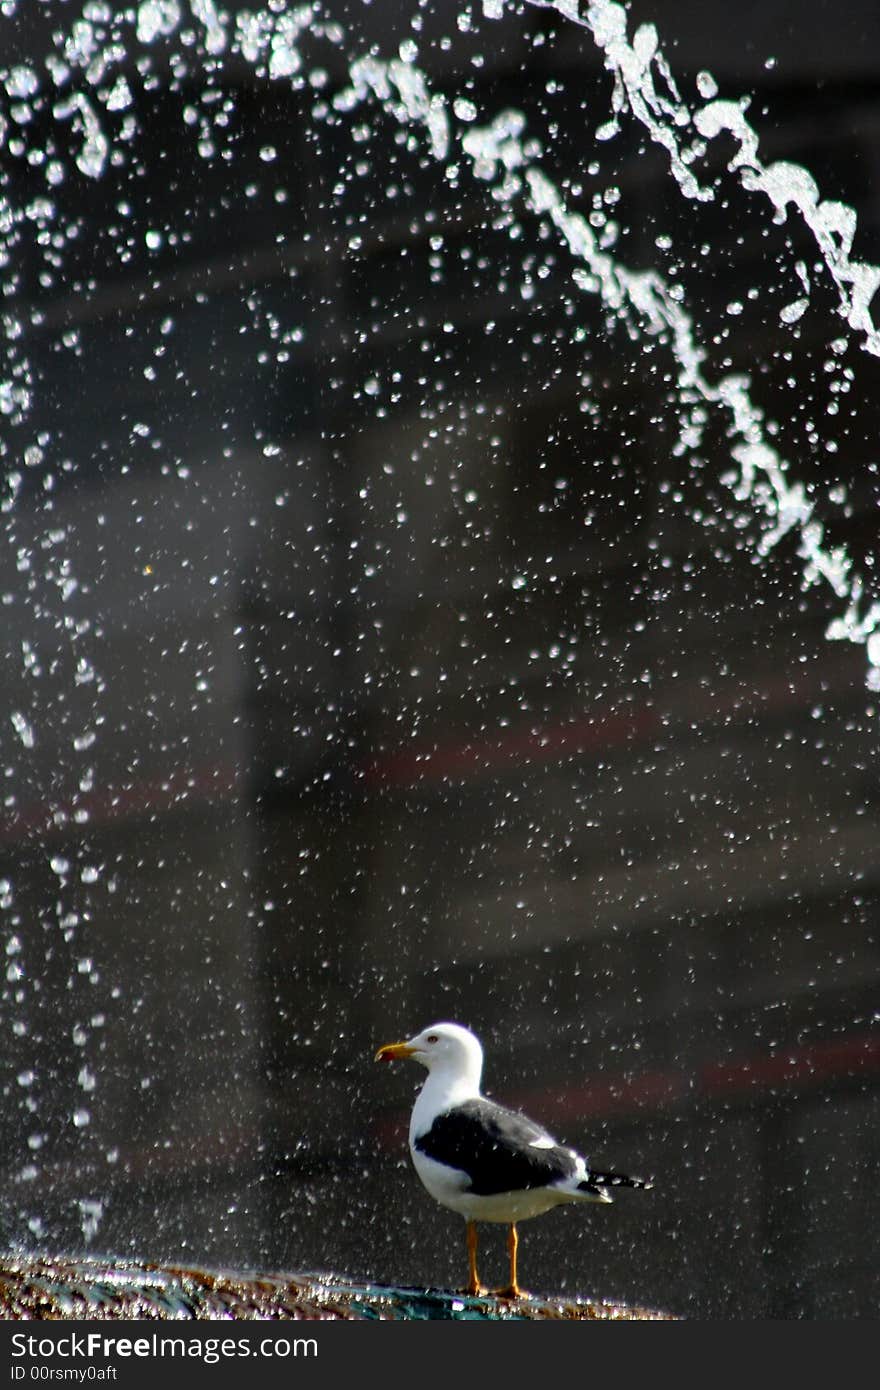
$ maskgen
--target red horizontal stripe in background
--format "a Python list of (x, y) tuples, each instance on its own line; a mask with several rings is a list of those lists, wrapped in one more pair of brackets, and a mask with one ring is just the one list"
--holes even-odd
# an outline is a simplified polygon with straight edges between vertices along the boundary
[[(636, 1076), (622, 1076), (564, 1090), (532, 1090), (497, 1098), (549, 1125), (570, 1124), (582, 1118), (605, 1118), (642, 1112), (661, 1112), (687, 1098), (709, 1100), (754, 1092), (757, 1096), (779, 1087), (791, 1089), (815, 1085), (825, 1081), (880, 1073), (880, 1034), (850, 1036), (838, 1040), (795, 1047), (729, 1062), (708, 1063), (693, 1076), (674, 1072), (646, 1072)], [(374, 1126), (375, 1139), (385, 1147), (397, 1147), (405, 1140), (409, 1118), (396, 1114), (379, 1117)]]

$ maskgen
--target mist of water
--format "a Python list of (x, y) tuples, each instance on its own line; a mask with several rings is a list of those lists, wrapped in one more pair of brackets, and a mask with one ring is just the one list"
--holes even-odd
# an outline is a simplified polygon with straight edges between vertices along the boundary
[[(320, 94), (330, 89), (324, 64), (343, 57), (348, 81), (329, 96), (314, 120), (355, 121), (368, 109), (410, 132), (413, 158), (429, 155), (446, 186), (474, 177), (484, 188), (487, 204), (505, 212), (507, 232), (515, 241), (545, 227), (571, 260), (571, 295), (595, 298), (624, 328), (634, 354), (648, 341), (666, 356), (674, 387), (678, 458), (700, 456), (708, 425), (720, 418), (729, 456), (721, 473), (733, 507), (756, 519), (754, 558), (762, 563), (785, 536), (797, 537), (801, 586), (830, 589), (838, 606), (826, 636), (858, 643), (865, 648), (868, 687), (880, 691), (880, 605), (845, 550), (828, 542), (823, 516), (837, 504), (812, 495), (776, 442), (778, 427), (755, 402), (747, 373), (712, 374), (686, 280), (624, 263), (611, 225), (596, 228), (554, 178), (552, 135), (532, 127), (520, 110), (480, 110), (470, 95), (436, 91), (420, 61), (418, 24), (393, 53), (357, 52), (357, 42), (323, 5), (273, 3), (228, 17), (210, 0), (144, 0), (120, 12), (99, 0), (59, 6), (42, 60), (24, 59), (0, 69), (7, 100), (0, 138), (12, 158), (43, 174), (44, 192), (17, 204), (14, 182), (0, 194), (0, 263), (14, 288), (19, 264), (36, 258), (47, 280), (63, 284), (65, 257), (82, 229), (59, 214), (54, 193), (71, 178), (96, 186), (113, 177), (141, 138), (132, 91), (137, 83), (175, 82), (182, 73), (219, 87), (227, 64), (246, 64), (257, 78)], [(836, 335), (880, 356), (880, 333), (871, 311), (880, 269), (852, 256), (857, 214), (845, 203), (825, 199), (809, 170), (798, 164), (762, 160), (760, 131), (748, 120), (746, 96), (720, 97), (713, 74), (701, 72), (696, 92), (683, 96), (654, 25), (631, 26), (625, 6), (610, 0), (526, 0), (531, 6), (555, 11), (595, 43), (611, 80), (605, 117), (583, 136), (583, 165), (590, 165), (598, 141), (606, 155), (626, 122), (636, 122), (667, 159), (670, 180), (683, 198), (704, 205), (719, 196), (718, 175), (702, 173), (712, 141), (732, 139), (736, 150), (727, 167), (745, 194), (760, 196), (773, 225), (799, 218), (837, 299)], [(37, 555), (19, 523), (18, 495), (36, 479), (48, 497), (59, 474), (77, 465), (64, 455), (64, 442), (29, 426), (50, 383), (28, 353), (30, 324), (13, 297), (2, 318), (5, 360), (0, 371), (0, 413), (15, 444), (4, 446), (4, 544), (18, 556), (19, 590), (3, 601), (29, 604), (36, 636), (21, 652), (33, 699), (7, 713), (12, 817), (26, 805), (30, 756), (41, 740), (41, 650), (57, 645), (72, 694), (64, 717), (83, 799), (54, 808), (55, 823), (87, 824), (94, 775), (89, 751), (100, 737), (102, 682), (93, 651), (94, 616), (78, 575), (75, 537), (47, 521)], [(49, 912), (70, 953), (72, 975), (71, 1045), (81, 1056), (71, 1123), (85, 1137), (101, 1067), (94, 1049), (113, 990), (89, 958), (89, 895), (102, 890), (101, 872), (83, 849), (78, 863), (52, 858), (56, 889)], [(2, 882), (7, 961), (3, 1011), (24, 1058), (41, 968), (13, 882)], [(23, 1220), (39, 1238), (40, 1220), (26, 1194), (46, 1159), (39, 1076), (23, 1063), (18, 1078), (20, 1102), (32, 1115), (30, 1146), (20, 1168)], [(794, 260), (785, 270), (792, 288), (778, 316), (793, 329), (810, 313), (819, 271)], [(0, 52), (25, 16), (25, 3), (0, 3)], [(101, 1199), (90, 1191), (80, 1201), (85, 1239), (93, 1238), (101, 1220)], [(451, 36), (477, 35), (478, 16), (464, 4), (449, 19)], [(482, 0), (483, 42), (511, 8), (501, 0)], [(71, 166), (51, 134), (63, 130), (77, 137)], [(215, 157), (208, 133), (202, 135), (202, 158)]]

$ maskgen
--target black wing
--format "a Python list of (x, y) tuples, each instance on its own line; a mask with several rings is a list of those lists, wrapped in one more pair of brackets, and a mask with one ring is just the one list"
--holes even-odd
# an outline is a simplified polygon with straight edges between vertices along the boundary
[[(483, 1099), (469, 1101), (436, 1117), (430, 1129), (414, 1141), (415, 1149), (438, 1162), (468, 1173), (470, 1179), (469, 1190), (476, 1195), (489, 1195), (544, 1187), (573, 1176), (577, 1170), (576, 1158), (571, 1150), (560, 1145), (544, 1130), (526, 1117)], [(553, 1146), (533, 1147), (540, 1139)]]

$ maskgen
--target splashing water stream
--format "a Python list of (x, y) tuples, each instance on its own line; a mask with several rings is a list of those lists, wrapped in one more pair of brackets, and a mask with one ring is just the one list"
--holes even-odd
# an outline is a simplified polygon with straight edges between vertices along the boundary
[[(676, 457), (699, 455), (709, 420), (720, 416), (730, 456), (723, 478), (737, 506), (758, 522), (754, 559), (761, 563), (785, 536), (796, 536), (802, 586), (825, 585), (842, 607), (827, 626), (827, 636), (864, 645), (869, 689), (880, 690), (880, 607), (844, 549), (828, 542), (818, 504), (774, 442), (777, 431), (753, 399), (750, 378), (741, 371), (711, 376), (686, 286), (671, 282), (657, 269), (633, 269), (614, 252), (614, 238), (596, 230), (557, 183), (544, 150), (549, 138), (516, 110), (480, 111), (470, 97), (435, 91), (419, 63), (419, 42), (407, 38), (393, 55), (353, 51), (354, 40), (322, 4), (273, 4), (229, 17), (210, 0), (148, 0), (117, 13), (110, 4), (63, 5), (41, 67), (30, 60), (0, 69), (12, 119), (0, 118), (0, 139), (14, 156), (45, 173), (45, 193), (21, 205), (0, 193), (0, 256), (11, 277), (18, 259), (37, 254), (59, 266), (80, 230), (57, 219), (52, 195), (67, 176), (61, 159), (47, 150), (46, 123), (71, 129), (77, 140), (75, 168), (96, 186), (110, 177), (142, 135), (132, 110), (132, 86), (199, 61), (212, 82), (221, 80), (226, 63), (245, 63), (258, 77), (318, 90), (321, 54), (343, 55), (348, 81), (327, 103), (325, 118), (354, 120), (365, 108), (378, 108), (413, 136), (418, 154), (432, 156), (438, 179), (454, 187), (467, 170), (506, 217), (509, 236), (520, 239), (524, 216), (551, 230), (572, 261), (571, 281), (581, 295), (598, 297), (605, 311), (624, 325), (632, 345), (653, 341), (667, 356), (673, 376), (677, 425)], [(774, 225), (800, 218), (838, 298), (839, 326), (871, 356), (880, 356), (880, 333), (871, 314), (880, 268), (852, 257), (857, 215), (846, 203), (825, 200), (809, 170), (795, 163), (762, 161), (759, 134), (746, 117), (747, 99), (719, 98), (712, 75), (701, 74), (698, 102), (683, 99), (653, 24), (631, 28), (625, 6), (610, 0), (527, 0), (529, 7), (554, 11), (593, 40), (612, 79), (610, 111), (594, 135), (606, 147), (629, 119), (639, 124), (667, 159), (670, 176), (683, 198), (704, 205), (717, 197), (718, 176), (699, 177), (712, 141), (731, 140), (736, 149), (727, 167), (745, 193), (762, 197)], [(89, 750), (99, 734), (102, 681), (89, 645), (94, 635), (87, 597), (80, 590), (72, 536), (48, 527), (42, 539), (43, 563), (34, 567), (18, 532), (17, 496), (38, 475), (49, 492), (55, 472), (71, 465), (52, 454), (58, 443), (37, 432), (13, 459), (7, 446), (4, 509), (7, 546), (20, 546), (20, 566), (35, 622), (46, 633), (62, 631), (71, 693), (68, 735), (79, 765), (80, 803), (55, 808), (56, 827), (68, 816), (87, 822), (92, 775)], [(0, 372), (0, 415), (22, 439), (47, 383), (28, 356), (29, 335), (40, 322), (27, 323), (13, 301), (2, 316), (6, 361)], [(81, 941), (101, 872), (82, 848), (80, 863), (51, 859), (58, 890), (53, 908), (75, 972), (106, 991)], [(2, 884), (8, 962), (4, 1002), (17, 1035), (26, 1037), (35, 1000), (13, 883)], [(72, 1123), (87, 1134), (98, 1063), (88, 1050), (110, 996), (98, 1007), (77, 1003), (72, 1025), (81, 1095)], [(34, 1118), (31, 1152), (21, 1166), (23, 1188), (35, 1179), (44, 1153), (39, 1117), (39, 1077), (23, 1065), (18, 1082)], [(6, 715), (26, 783), (28, 755), (41, 738), (37, 700)], [(794, 326), (809, 310), (816, 277), (794, 269), (797, 293), (780, 310), (781, 322)], [(80, 1199), (84, 1234), (91, 1239), (101, 1224), (101, 1204), (91, 1191)], [(24, 17), (24, 5), (8, 0), (0, 8), (0, 35)], [(459, 36), (475, 32), (477, 20), (465, 6), (449, 18)], [(502, 20), (509, 8), (504, 0), (482, 0), (483, 20)], [(40, 679), (39, 642), (22, 657), (34, 680)]]
[[(198, 23), (205, 62), (216, 72), (223, 55), (237, 56), (273, 79), (305, 83), (302, 47), (328, 44), (346, 54), (351, 86), (333, 100), (333, 111), (351, 116), (364, 102), (377, 101), (396, 121), (426, 131), (428, 148), (448, 181), (463, 153), (496, 202), (549, 219), (576, 261), (573, 280), (583, 293), (594, 294), (636, 334), (659, 338), (675, 362), (681, 422), (678, 450), (685, 456), (699, 449), (703, 431), (697, 401), (728, 416), (734, 472), (727, 476), (735, 498), (767, 519), (757, 547), (762, 558), (792, 529), (798, 533), (804, 585), (824, 581), (847, 606), (828, 626), (828, 635), (866, 645), (869, 688), (880, 688), (880, 641), (872, 640), (880, 621), (880, 605), (866, 598), (867, 587), (842, 548), (829, 546), (816, 507), (772, 442), (761, 411), (751, 399), (749, 378), (740, 372), (710, 381), (703, 372), (703, 351), (679, 286), (673, 290), (658, 271), (631, 270), (600, 244), (586, 217), (567, 208), (564, 196), (540, 163), (537, 147), (520, 112), (507, 111), (483, 121), (471, 102), (434, 93), (417, 63), (418, 43), (408, 39), (394, 59), (349, 54), (343, 26), (321, 18), (320, 4), (242, 13), (233, 24), (221, 18), (212, 2), (192, 2), (190, 17)], [(536, 8), (552, 9), (591, 34), (613, 79), (612, 118), (597, 130), (598, 140), (611, 140), (628, 112), (666, 152), (672, 176), (685, 198), (706, 202), (717, 196), (711, 183), (700, 183), (692, 167), (710, 142), (726, 132), (739, 147), (729, 165), (745, 190), (764, 194), (777, 224), (794, 210), (808, 228), (839, 297), (840, 315), (868, 353), (880, 355), (880, 334), (870, 306), (880, 281), (880, 268), (851, 257), (857, 214), (845, 203), (823, 200), (809, 170), (789, 162), (763, 163), (759, 152), (760, 138), (746, 117), (747, 100), (710, 99), (691, 107), (682, 99), (653, 24), (640, 25), (630, 38), (626, 8), (614, 0), (595, 0), (584, 9), (572, 0), (528, 0)], [(101, 84), (107, 116), (128, 107), (126, 76), (108, 87), (112, 70), (126, 60), (132, 36), (146, 46), (170, 41), (187, 20), (182, 4), (145, 0), (134, 13), (111, 17), (109, 7), (89, 6), (57, 47), (65, 53), (63, 67), (54, 55), (46, 65), (62, 89), (79, 67), (92, 89)], [(88, 178), (99, 179), (108, 166), (114, 138), (104, 130), (95, 101), (79, 91), (53, 104), (53, 119), (72, 122), (82, 141), (75, 163)], [(9, 373), (0, 384), (0, 408), (15, 423), (26, 417), (37, 384), (18, 344), (25, 326), (10, 314), (5, 316)], [(14, 208), (5, 199), (1, 207), (8, 259), (13, 258), (29, 219), (51, 220), (51, 209)], [(33, 98), (46, 79), (31, 68), (18, 67), (3, 75), (10, 95)], [(811, 295), (808, 280), (803, 297), (782, 308), (783, 319), (793, 322), (802, 316)], [(506, 5), (485, 0), (484, 16), (501, 20)], [(112, 24), (113, 42), (95, 38), (101, 19)], [(457, 22), (466, 31), (471, 22), (464, 9)], [(711, 91), (715, 84), (703, 73), (703, 91)]]

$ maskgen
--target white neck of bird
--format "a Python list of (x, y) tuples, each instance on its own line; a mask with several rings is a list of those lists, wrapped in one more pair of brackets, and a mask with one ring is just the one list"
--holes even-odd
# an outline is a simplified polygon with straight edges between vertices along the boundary
[(478, 1065), (474, 1070), (463, 1073), (459, 1071), (451, 1072), (443, 1068), (437, 1068), (431, 1071), (425, 1081), (413, 1108), (410, 1126), (410, 1140), (414, 1139), (428, 1130), (435, 1115), (446, 1111), (466, 1101), (480, 1097), (480, 1069)]

